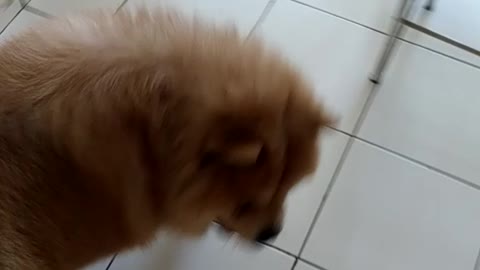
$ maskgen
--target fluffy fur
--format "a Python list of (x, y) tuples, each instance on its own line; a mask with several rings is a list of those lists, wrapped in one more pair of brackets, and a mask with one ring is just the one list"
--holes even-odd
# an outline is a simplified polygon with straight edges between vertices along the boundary
[(253, 239), (265, 228), (281, 222), (283, 201), (289, 189), (314, 169), (317, 163), (317, 134), (328, 121), (319, 105), (312, 99), (312, 91), (295, 70), (279, 56), (264, 48), (261, 42), (252, 38), (244, 40), (232, 29), (221, 28), (163, 10), (148, 11), (141, 9), (134, 12), (120, 12), (114, 16), (102, 12), (49, 21), (2, 44), (0, 48), (0, 269), (59, 270), (76, 269), (99, 258), (149, 241), (158, 228), (186, 234), (200, 234), (215, 220), (247, 239)]

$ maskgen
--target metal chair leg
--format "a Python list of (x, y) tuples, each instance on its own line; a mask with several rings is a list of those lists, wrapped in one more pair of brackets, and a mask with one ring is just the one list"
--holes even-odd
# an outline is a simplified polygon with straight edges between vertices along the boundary
[(389, 35), (389, 38), (378, 63), (373, 74), (370, 79), (373, 83), (377, 84), (381, 82), (381, 77), (388, 62), (391, 56), (393, 50), (397, 41), (397, 39), (402, 31), (403, 27), (403, 19), (408, 17), (412, 6), (413, 0), (403, 0), (397, 13), (395, 18), (396, 20), (392, 30)]
[(433, 10), (434, 6), (434, 1), (436, 0), (428, 0), (425, 6), (424, 7), (426, 10), (431, 11)]

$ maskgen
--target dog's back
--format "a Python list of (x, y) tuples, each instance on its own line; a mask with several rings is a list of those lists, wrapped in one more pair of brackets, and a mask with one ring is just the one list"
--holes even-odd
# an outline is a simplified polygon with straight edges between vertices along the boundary
[[(113, 139), (119, 134), (128, 133), (117, 126), (109, 128), (109, 121), (90, 117), (94, 110), (103, 109), (108, 110), (116, 100), (99, 100), (105, 104), (92, 104), (91, 95), (82, 91), (86, 89), (92, 90), (101, 76), (105, 80), (112, 78), (102, 73), (102, 67), (96, 63), (116, 64), (106, 61), (93, 61), (99, 51), (106, 50), (113, 44), (112, 37), (101, 36), (102, 31), (110, 35), (126, 30), (121, 24), (107, 25), (111, 15), (99, 13), (90, 15), (83, 15), (62, 21), (48, 22), (41, 28), (29, 31), (0, 46), (0, 269), (74, 269), (101, 256), (105, 256), (147, 239), (153, 232), (153, 226), (143, 227), (145, 236), (132, 235), (127, 220), (131, 218), (124, 208), (130, 198), (122, 196), (125, 187), (120, 183), (107, 183), (85, 168), (85, 163), (93, 163), (95, 167), (114, 171), (128, 178), (128, 167), (135, 162), (136, 156), (128, 152), (128, 142), (115, 144), (115, 149), (109, 148), (104, 140)], [(93, 136), (101, 147), (79, 145)], [(102, 125), (108, 134), (92, 134), (95, 126)], [(128, 165), (110, 164), (106, 158), (114, 160), (117, 158)], [(121, 101), (131, 108), (130, 97)], [(94, 24), (101, 21), (101, 29), (97, 29)], [(122, 74), (122, 65), (118, 65), (118, 71)], [(77, 163), (78, 159), (84, 159), (82, 164)], [(135, 209), (139, 214), (139, 220), (142, 210)], [(103, 39), (105, 43), (96, 43)], [(84, 150), (76, 151), (84, 146)]]

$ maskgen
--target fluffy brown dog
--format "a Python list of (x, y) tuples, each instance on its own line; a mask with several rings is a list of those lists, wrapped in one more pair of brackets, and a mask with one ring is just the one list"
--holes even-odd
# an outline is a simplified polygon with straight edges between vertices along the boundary
[(311, 89), (288, 64), (276, 55), (264, 49), (260, 42), (254, 39), (243, 40), (235, 31), (207, 25), (196, 20), (184, 19), (172, 12), (140, 10), (136, 12), (121, 12), (113, 16), (103, 12), (51, 21), (18, 36), (0, 46), (0, 269), (59, 270), (76, 269), (96, 259), (149, 241), (158, 228), (186, 234), (200, 234), (215, 220), (247, 239), (264, 240), (275, 234), (282, 217), (282, 206), (288, 190), (315, 167), (317, 162), (316, 136), (328, 120), (312, 97)]

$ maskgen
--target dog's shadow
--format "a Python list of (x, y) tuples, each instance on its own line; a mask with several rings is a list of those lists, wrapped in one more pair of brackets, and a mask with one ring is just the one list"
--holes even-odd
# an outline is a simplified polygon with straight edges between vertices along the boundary
[(145, 247), (137, 252), (135, 252), (137, 257), (134, 261), (138, 261), (136, 269), (155, 270), (181, 270), (182, 258), (185, 252), (186, 246), (185, 240), (183, 240), (170, 236), (161, 236), (163, 237), (158, 237), (158, 239), (150, 245), (145, 246)]
[[(156, 239), (149, 245), (137, 250), (118, 255), (110, 269), (121, 270), (129, 270), (133, 269), (140, 270), (186, 270), (190, 269), (201, 270), (214, 269), (221, 265), (225, 269), (237, 268), (233, 267), (239, 265), (246, 269), (243, 265), (249, 265), (251, 262), (246, 262), (242, 256), (234, 256), (238, 250), (238, 244), (229, 240), (219, 233), (217, 229), (212, 229), (205, 235), (197, 239), (187, 239), (165, 234), (159, 234)], [(262, 254), (257, 254), (256, 250), (252, 250), (250, 256), (252, 259)]]
[(222, 248), (217, 246), (208, 240), (209, 237), (197, 239), (186, 239), (170, 235), (160, 234), (151, 244), (135, 251), (124, 254), (119, 254), (113, 264), (119, 263), (120, 269), (157, 270), (175, 270), (198, 269), (198, 263), (202, 264), (206, 269), (210, 269), (215, 263), (215, 258), (211, 258), (212, 256), (211, 251), (217, 248), (221, 250)]

